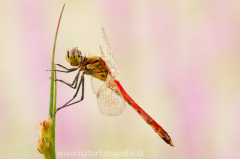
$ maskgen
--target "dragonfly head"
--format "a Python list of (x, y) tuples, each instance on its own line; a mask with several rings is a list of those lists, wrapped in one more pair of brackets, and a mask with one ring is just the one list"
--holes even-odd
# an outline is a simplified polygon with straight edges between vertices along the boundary
[(67, 51), (67, 52), (65, 56), (66, 60), (73, 66), (78, 66), (80, 63), (82, 59), (82, 55), (81, 50), (76, 47), (73, 48), (68, 50)]

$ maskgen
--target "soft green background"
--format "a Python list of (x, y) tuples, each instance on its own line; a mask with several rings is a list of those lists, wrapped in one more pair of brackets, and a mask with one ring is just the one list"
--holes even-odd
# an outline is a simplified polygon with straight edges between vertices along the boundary
[[(36, 143), (38, 139), (38, 130), (33, 121), (40, 122), (48, 117), (50, 73), (45, 70), (50, 69), (53, 42), (58, 20), (62, 6), (66, 3), (60, 27), (56, 50), (55, 62), (70, 67), (64, 57), (67, 49), (77, 46), (84, 51), (100, 54), (99, 45), (101, 45), (101, 27), (105, 28), (115, 59), (120, 63), (116, 66), (120, 72), (117, 78), (132, 98), (162, 126), (171, 136), (176, 147), (171, 147), (163, 142), (159, 137), (141, 118), (129, 105), (123, 114), (117, 117), (110, 117), (102, 115), (98, 109), (96, 97), (91, 91), (90, 78), (86, 77), (85, 86), (85, 97), (84, 101), (74, 106), (62, 110), (57, 114), (56, 125), (56, 151), (128, 151), (143, 151), (144, 157), (118, 157), (123, 158), (162, 159), (166, 158), (187, 159), (201, 159), (205, 158), (218, 159), (240, 159), (240, 123), (240, 10), (240, 0), (234, 0), (158, 0), (152, 1), (134, 0), (112, 1), (108, 0), (100, 1), (77, 1), (18, 0), (1, 1), (0, 3), (0, 118), (0, 159), (16, 158), (21, 159), (43, 159), (42, 155), (37, 152)], [(75, 91), (64, 85), (59, 83), (57, 107), (61, 106), (73, 96)], [(58, 73), (57, 77), (71, 82), (74, 77), (75, 73), (67, 74)], [(86, 158), (115, 158), (113, 157), (81, 157)], [(61, 158), (75, 158), (73, 157), (57, 157)]]

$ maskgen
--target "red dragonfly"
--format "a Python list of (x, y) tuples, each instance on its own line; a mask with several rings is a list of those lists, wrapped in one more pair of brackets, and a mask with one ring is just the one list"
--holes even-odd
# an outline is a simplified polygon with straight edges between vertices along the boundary
[[(82, 53), (81, 50), (75, 47), (67, 51), (67, 54), (64, 56), (71, 66), (75, 66), (76, 67), (69, 69), (59, 64), (55, 64), (65, 69), (66, 70), (52, 70), (55, 71), (68, 73), (79, 70), (74, 80), (71, 84), (59, 79), (55, 80), (64, 83), (74, 89), (77, 89), (72, 99), (67, 102), (66, 104), (61, 107), (57, 108), (56, 112), (65, 107), (81, 102), (84, 98), (84, 75), (92, 75), (91, 83), (93, 91), (97, 96), (98, 104), (100, 110), (102, 114), (111, 116), (115, 116), (119, 115), (124, 111), (125, 107), (125, 101), (149, 124), (168, 145), (174, 146), (173, 142), (167, 132), (153, 119), (127, 94), (119, 82), (115, 78), (118, 73), (117, 69), (115, 67), (117, 61), (113, 58), (112, 51), (109, 45), (104, 29), (102, 29), (103, 43), (100, 47), (101, 52), (101, 56), (98, 56), (86, 53)], [(82, 84), (82, 94), (81, 99), (75, 102), (70, 103), (77, 95), (81, 86)], [(80, 81), (78, 85), (77, 85), (79, 77), (81, 71), (83, 72)]]

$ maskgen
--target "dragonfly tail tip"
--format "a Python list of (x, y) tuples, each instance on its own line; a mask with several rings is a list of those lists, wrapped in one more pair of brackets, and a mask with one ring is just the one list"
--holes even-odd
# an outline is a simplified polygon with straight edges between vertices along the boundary
[(169, 145), (175, 147), (172, 141), (171, 140), (169, 144), (171, 144)]

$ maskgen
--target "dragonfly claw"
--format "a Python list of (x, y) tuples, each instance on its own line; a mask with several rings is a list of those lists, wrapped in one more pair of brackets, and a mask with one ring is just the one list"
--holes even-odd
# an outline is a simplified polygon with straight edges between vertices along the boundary
[[(54, 81), (59, 81), (59, 79), (55, 79)], [(48, 78), (51, 80), (51, 77)]]

